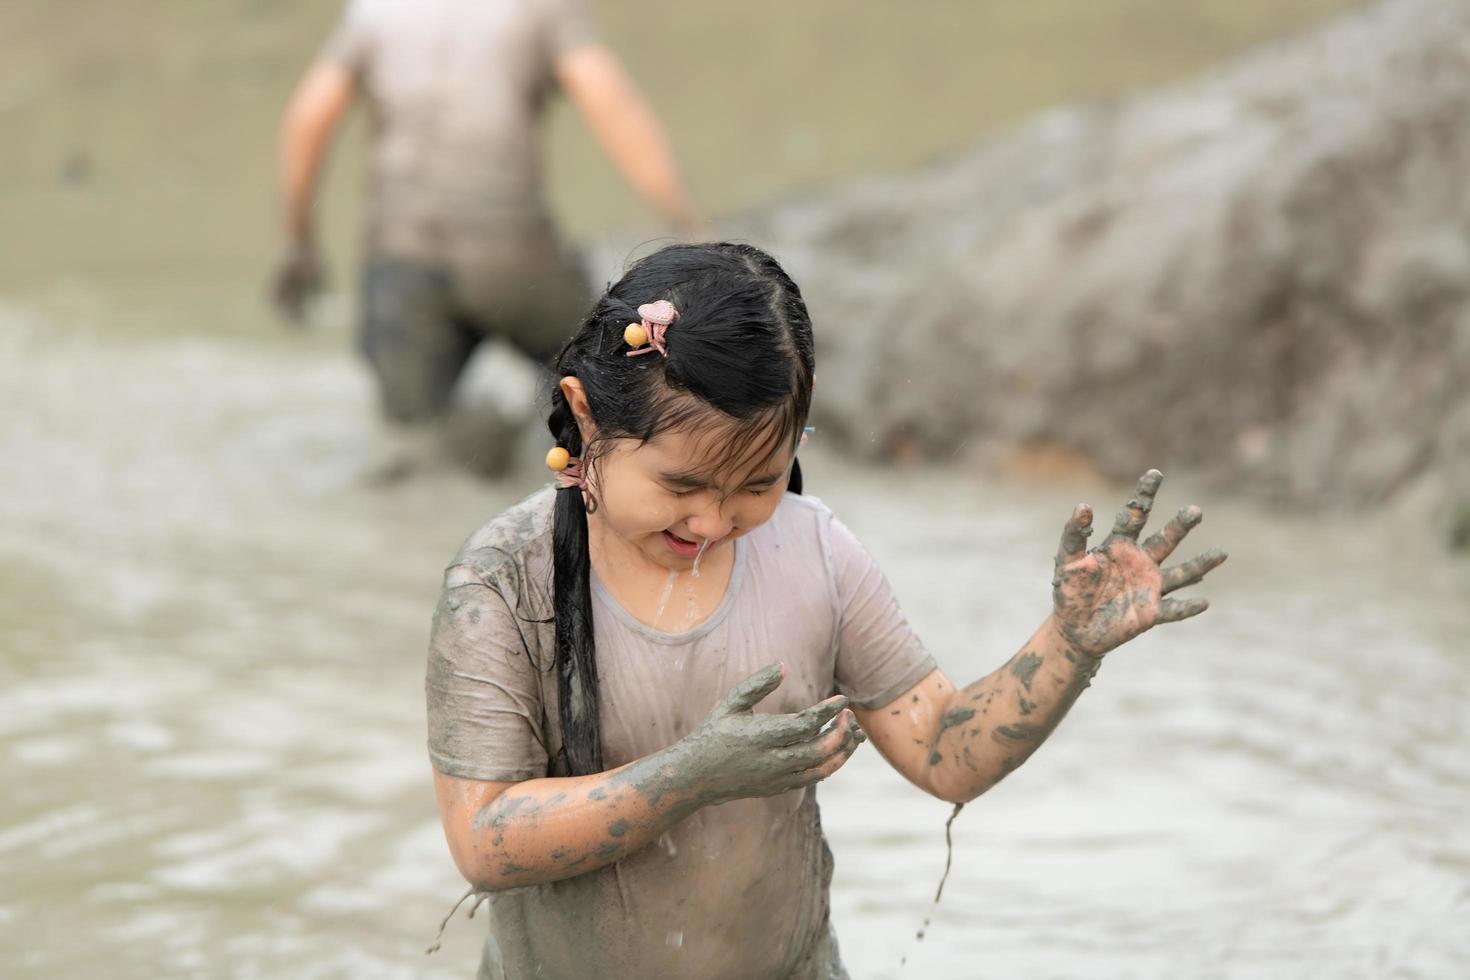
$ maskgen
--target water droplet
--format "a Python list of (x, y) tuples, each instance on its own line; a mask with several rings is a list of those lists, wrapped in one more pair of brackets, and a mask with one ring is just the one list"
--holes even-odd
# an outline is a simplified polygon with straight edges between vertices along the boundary
[(656, 627), (664, 612), (672, 593), (677, 576), (677, 571), (670, 570), (660, 597), (653, 621), (653, 625)]
[(699, 565), (703, 555), (710, 545), (710, 539), (706, 538), (701, 543), (694, 559), (693, 566), (691, 572), (692, 577), (696, 579), (700, 577)]

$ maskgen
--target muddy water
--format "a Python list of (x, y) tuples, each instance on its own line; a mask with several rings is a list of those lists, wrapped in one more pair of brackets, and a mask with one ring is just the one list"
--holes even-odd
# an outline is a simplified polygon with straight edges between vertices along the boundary
[[(18, 2), (0, 9), (0, 554), (0, 976), (468, 976), (483, 926), (456, 922), (435, 958), (420, 952), (459, 887), (435, 821), (422, 742), (422, 651), (440, 568), (466, 533), (528, 485), (487, 486), (444, 472), (393, 490), (365, 490), (354, 477), (373, 440), (367, 382), (343, 349), (348, 304), (339, 294), (314, 335), (283, 342), (256, 302), (272, 244), (268, 133), (290, 79), (334, 12), (335, 3)], [(833, 908), (853, 977), (1458, 975), (1470, 957), (1470, 721), (1470, 572), (1434, 553), (1405, 553), (1390, 522), (1290, 521), (1208, 500), (1199, 539), (1234, 551), (1208, 592), (1217, 604), (1204, 620), (1147, 637), (1113, 657), (1051, 744), (955, 823), (956, 866), (924, 943), (912, 944), (944, 862), (941, 828), (949, 808), (908, 788), (868, 750), (821, 791), (837, 861)], [(635, 67), (674, 127), (695, 184), (718, 209), (817, 179), (920, 160), (1048, 101), (1153, 82), (1346, 4), (1109, 0), (1103, 3), (873, 5), (870, 31), (853, 30), (845, 4), (750, 5), (747, 19), (694, 2), (677, 19), (655, 3), (604, 5), (609, 34), (626, 49), (656, 37), (672, 68)], [(1005, 658), (1043, 615), (1056, 529), (1077, 496), (1112, 503), (1117, 487), (989, 484), (960, 472), (873, 473), (822, 456), (819, 437), (809, 456), (809, 481), (878, 553), (917, 625), (953, 676), (965, 682)], [(554, 125), (556, 199), (572, 224), (589, 230), (637, 213), (564, 117)], [(349, 144), (326, 203), (339, 270), (348, 254), (358, 157)], [(710, 22), (730, 44), (711, 54), (684, 37)], [(748, 65), (773, 65), (816, 82), (793, 87)], [(692, 78), (740, 115), (710, 113)], [(935, 90), (966, 95), (930, 112)]]
[[(433, 959), (420, 952), (459, 886), (438, 832), (422, 743), (422, 649), (439, 570), (466, 531), (525, 487), (491, 488), (445, 473), (388, 492), (355, 485), (356, 453), (369, 443), (369, 393), (355, 366), (337, 354), (287, 356), (230, 342), (65, 336), (10, 311), (0, 322), (0, 577), (0, 773), (0, 976), (467, 976), (482, 924), (457, 922)], [(1203, 620), (1162, 630), (1113, 655), (1069, 720), (1033, 760), (955, 822), (956, 866), (925, 942), (911, 944), (941, 871), (944, 805), (908, 788), (868, 749), (821, 791), (836, 858), (835, 916), (854, 977), (1454, 975), (1470, 955), (1470, 714), (1470, 568), (1396, 548), (1391, 524), (1293, 522), (1209, 501), (1198, 544), (1227, 543), (1235, 554), (1207, 591), (1217, 604)], [(1045, 612), (1055, 532), (1074, 497), (1112, 501), (1119, 488), (985, 484), (963, 473), (876, 473), (850, 469), (813, 448), (809, 481), (879, 554), (916, 624), (953, 676), (968, 681), (1005, 658)], [(1188, 489), (1166, 483), (1165, 504), (1181, 502)]]

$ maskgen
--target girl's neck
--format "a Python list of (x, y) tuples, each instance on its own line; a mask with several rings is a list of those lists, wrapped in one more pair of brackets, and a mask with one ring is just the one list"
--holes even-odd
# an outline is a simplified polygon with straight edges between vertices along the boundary
[(666, 575), (671, 569), (656, 562), (635, 545), (612, 529), (598, 511), (588, 514), (588, 529), (589, 557), (594, 571), (605, 581), (630, 576), (637, 578)]
[(594, 513), (589, 515), (589, 555), (593, 571), (606, 590), (632, 617), (646, 625), (665, 632), (678, 633), (695, 628), (718, 608), (728, 587), (734, 567), (735, 541), (727, 539), (710, 547), (701, 557), (696, 568), (690, 563), (673, 566), (661, 564), (612, 530)]

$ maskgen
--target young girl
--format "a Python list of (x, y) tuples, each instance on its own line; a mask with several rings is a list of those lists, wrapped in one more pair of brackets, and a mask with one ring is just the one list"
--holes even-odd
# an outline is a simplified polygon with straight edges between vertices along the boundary
[(748, 245), (671, 246), (638, 263), (601, 299), (559, 356), (549, 424), (557, 486), (535, 494), (475, 532), (449, 568), (434, 624), (427, 674), (429, 745), (444, 831), (457, 866), (474, 888), (495, 894), (481, 978), (844, 978), (827, 911), (832, 860), (822, 833), (813, 785), (836, 771), (867, 738), (912, 783), (945, 801), (968, 802), (1022, 763), (1049, 734), (1094, 675), (1104, 653), (1155, 624), (1195, 616), (1207, 602), (1162, 597), (1201, 578), (1226, 557), (1218, 550), (1166, 570), (1158, 567), (1201, 516), (1190, 506), (1139, 544), (1161, 475), (1150, 470), (1100, 546), (1087, 550), (1092, 510), (1078, 505), (1064, 528), (1053, 583), (1054, 611), (1007, 664), (964, 688), (952, 684), (913, 634), (873, 559), (828, 509), (802, 491), (797, 455), (814, 388), (813, 334), (800, 291), (771, 257)]

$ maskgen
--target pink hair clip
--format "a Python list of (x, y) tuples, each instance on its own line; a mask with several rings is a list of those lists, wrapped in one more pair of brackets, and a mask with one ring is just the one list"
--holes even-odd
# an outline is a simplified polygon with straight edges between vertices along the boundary
[(637, 310), (642, 320), (642, 324), (630, 323), (624, 331), (624, 340), (633, 350), (628, 351), (627, 356), (634, 356), (655, 351), (667, 357), (665, 338), (667, 329), (680, 315), (672, 303), (666, 300), (659, 300), (653, 303), (640, 305)]
[(557, 473), (556, 479), (559, 489), (575, 488), (586, 490), (587, 484), (584, 470), (581, 459), (573, 458), (563, 470)]

